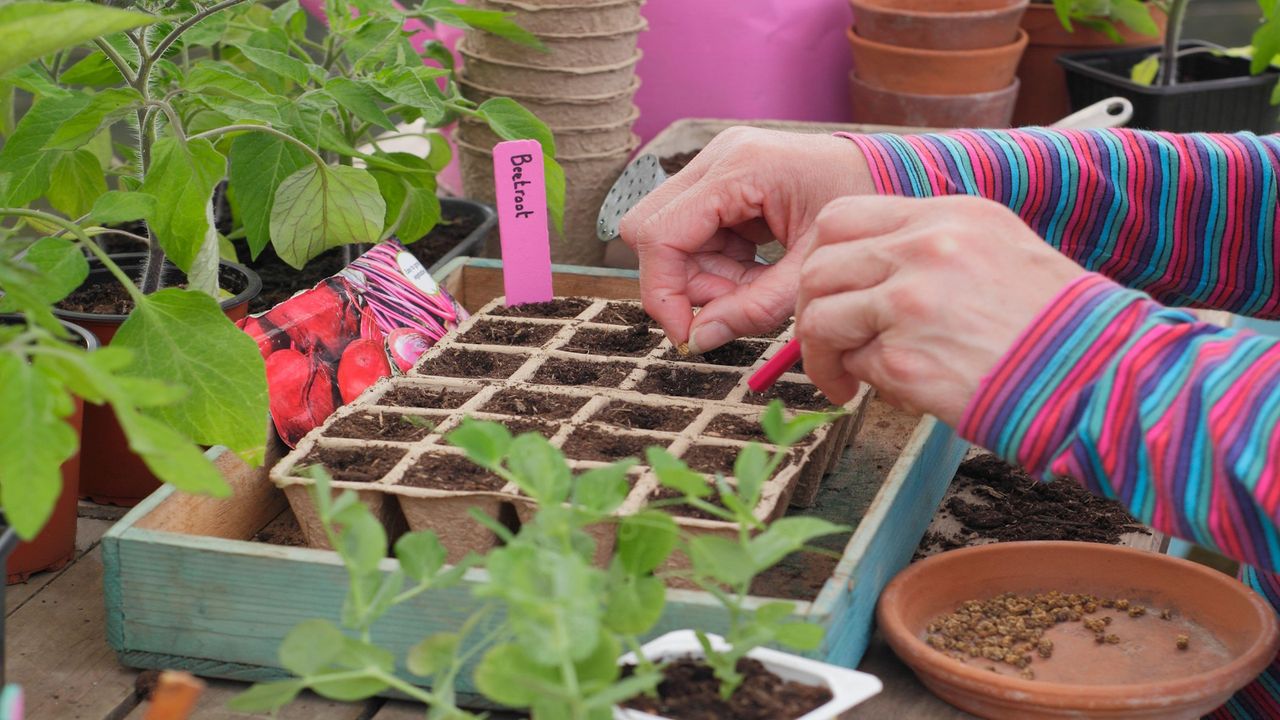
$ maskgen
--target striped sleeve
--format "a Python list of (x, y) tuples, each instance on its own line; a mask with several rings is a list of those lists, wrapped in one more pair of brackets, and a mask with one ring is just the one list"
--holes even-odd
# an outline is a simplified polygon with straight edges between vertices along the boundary
[(1179, 134), (1126, 130), (1057, 131), (1044, 128), (1006, 131), (964, 131), (916, 135), (848, 135), (865, 153), (879, 192), (921, 197), (949, 194), (977, 195), (1004, 204), (1022, 217), (1046, 241), (1088, 269), (1145, 292), (1168, 305), (1197, 305), (1258, 317), (1280, 318), (1280, 294), (1275, 286), (1280, 264), (1276, 254), (1277, 179), (1280, 168), (1280, 136)]

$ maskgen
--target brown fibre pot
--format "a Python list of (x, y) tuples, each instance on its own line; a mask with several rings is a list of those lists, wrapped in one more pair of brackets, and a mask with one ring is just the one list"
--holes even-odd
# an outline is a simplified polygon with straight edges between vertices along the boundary
[(537, 49), (485, 32), (468, 33), (467, 48), (474, 54), (496, 60), (543, 68), (599, 66), (626, 62), (636, 54), (639, 34), (648, 27), (642, 19), (637, 25), (614, 32), (599, 34), (539, 34), (543, 48)]
[(1014, 109), (1013, 123), (1017, 126), (1048, 125), (1069, 114), (1071, 110), (1064, 69), (1056, 60), (1063, 54), (1075, 51), (1117, 49), (1159, 44), (1163, 37), (1168, 18), (1163, 11), (1157, 10), (1152, 15), (1161, 31), (1159, 36), (1141, 36), (1122, 23), (1116, 26), (1124, 42), (1117, 44), (1102, 32), (1074, 23), (1075, 32), (1069, 32), (1060, 24), (1051, 4), (1032, 3), (1022, 17), (1022, 27), (1029, 35), (1029, 43), (1016, 72), (1023, 86)]
[[(877, 610), (878, 625), (892, 648), (934, 693), (955, 706), (982, 717), (997, 719), (1082, 718), (1168, 720), (1197, 718), (1218, 707), (1272, 663), (1280, 643), (1276, 614), (1263, 598), (1233, 578), (1208, 567), (1165, 555), (1104, 544), (1054, 541), (1000, 543), (949, 551), (914, 564), (894, 578), (882, 593)], [(1138, 615), (1103, 606), (1083, 619), (1113, 617), (1105, 632), (1116, 635), (1119, 642), (1101, 644), (1081, 622), (1067, 620), (1048, 629), (1043, 637), (1052, 641), (1047, 660), (1036, 654), (1028, 666), (1036, 679), (1022, 679), (1016, 667), (966, 656), (963, 662), (926, 644), (927, 625), (969, 600), (988, 600), (1006, 592), (1027, 596), (1056, 590), (1143, 605), (1147, 612)], [(1177, 649), (1180, 634), (1188, 638), (1186, 649)]]
[(625, 122), (635, 110), (633, 99), (640, 85), (640, 79), (636, 78), (630, 87), (622, 92), (582, 97), (559, 97), (539, 95), (517, 95), (507, 94), (469, 82), (463, 68), (458, 86), (466, 98), (478, 104), (495, 97), (504, 96), (514, 99), (553, 129), (569, 127), (575, 128)]
[(466, 77), (472, 83), (490, 88), (504, 94), (534, 94), (546, 96), (573, 97), (597, 96), (624, 92), (632, 87), (635, 81), (635, 69), (643, 54), (639, 50), (630, 58), (620, 62), (603, 65), (558, 67), (530, 67), (524, 64), (497, 59), (472, 51), (468, 42), (469, 38), (464, 37), (456, 47), (463, 60)]
[(867, 84), (892, 91), (927, 95), (956, 95), (998, 91), (1008, 88), (1014, 78), (1018, 62), (1027, 44), (1027, 34), (1019, 29), (1017, 39), (1000, 47), (971, 50), (935, 50), (899, 47), (868, 40), (849, 28), (846, 33), (852, 49), (856, 76)]
[(895, 92), (870, 86), (851, 73), (849, 78), (853, 120), (858, 123), (930, 128), (1005, 128), (1009, 126), (1019, 89), (1019, 81), (1015, 78), (1008, 88), (994, 92), (959, 95), (925, 95)]
[(940, 50), (957, 50), (991, 48), (1005, 45), (1016, 40), (1020, 21), (1030, 0), (850, 0), (853, 8), (854, 24), (859, 35), (873, 41), (896, 46)]
[[(32, 540), (19, 543), (8, 559), (6, 565), (6, 584), (23, 582), (34, 573), (61, 568), (74, 559), (78, 508), (78, 492), (80, 472), (80, 452), (78, 451), (61, 465), (62, 489), (47, 524)], [(97, 339), (86, 329), (71, 323), (64, 322), (64, 326), (71, 332), (74, 342), (91, 351), (100, 347)], [(82, 436), (83, 402), (78, 396), (74, 401), (76, 410), (65, 420), (76, 432), (78, 442)], [(8, 322), (0, 318), (0, 323)]]
[[(557, 155), (576, 156), (614, 152), (629, 145), (633, 135), (632, 128), (640, 113), (634, 107), (632, 113), (622, 121), (605, 124), (593, 124), (582, 127), (552, 127)], [(487, 124), (464, 120), (459, 123), (456, 132), (458, 138), (475, 146), (492, 147), (500, 141)]]
[[(84, 411), (84, 430), (81, 451), (82, 470), (80, 480), (80, 496), (99, 503), (126, 506), (132, 506), (161, 486), (159, 481), (140, 458), (129, 449), (127, 440), (110, 406), (88, 405)], [(237, 320), (247, 315), (248, 304), (261, 290), (261, 280), (255, 272), (239, 264), (221, 261), (219, 271), (219, 286), (234, 294), (219, 305), (230, 319)], [(55, 309), (55, 315), (87, 328), (103, 346), (108, 345), (127, 316), (120, 314), (95, 314)], [(146, 253), (120, 253), (111, 257), (129, 276), (137, 277), (141, 272)], [(102, 264), (92, 259), (87, 284), (116, 282)]]
[(641, 8), (644, 0), (601, 0), (589, 2), (566, 2), (562, 0), (552, 3), (539, 0), (474, 0), (470, 4), (479, 9), (507, 12), (514, 15), (513, 20), (523, 28), (536, 35), (546, 34), (599, 33), (617, 32), (642, 22)]

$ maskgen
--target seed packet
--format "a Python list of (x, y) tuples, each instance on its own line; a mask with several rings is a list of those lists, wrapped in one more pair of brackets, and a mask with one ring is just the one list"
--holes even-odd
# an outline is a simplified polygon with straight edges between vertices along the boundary
[(338, 273), (266, 311), (243, 319), (236, 324), (255, 339), (265, 360), (272, 420), (281, 439), (290, 447), (325, 420), (338, 406), (350, 402), (381, 378), (408, 371), (421, 355), (468, 316), (465, 310), (433, 280), (421, 263), (396, 240), (387, 240), (375, 246)]

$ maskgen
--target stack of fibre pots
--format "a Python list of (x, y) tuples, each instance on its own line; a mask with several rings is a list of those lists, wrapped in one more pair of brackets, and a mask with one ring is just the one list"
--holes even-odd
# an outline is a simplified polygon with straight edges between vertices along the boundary
[[(597, 266), (602, 261), (604, 248), (595, 235), (597, 213), (612, 183), (622, 171), (639, 140), (631, 131), (639, 113), (632, 101), (639, 84), (635, 70), (641, 54), (637, 47), (638, 34), (647, 27), (640, 10), (644, 0), (474, 0), (475, 7), (514, 13), (512, 19), (541, 40), (544, 50), (527, 47), (487, 33), (468, 32), (458, 46), (463, 60), (460, 84), (465, 97), (479, 103), (497, 95), (513, 98), (548, 124), (555, 138), (558, 159), (566, 174), (566, 199), (564, 236), (552, 232), (552, 257), (555, 262)], [(491, 149), (499, 139), (480, 123), (462, 122), (455, 134), (467, 196), (494, 203)]]
[(856, 122), (939, 128), (968, 127), (1008, 127), (1020, 86), (1015, 74), (1029, 38), (1019, 25), (1029, 0), (851, 0), (855, 24), (847, 31), (855, 65), (850, 80), (853, 115)]

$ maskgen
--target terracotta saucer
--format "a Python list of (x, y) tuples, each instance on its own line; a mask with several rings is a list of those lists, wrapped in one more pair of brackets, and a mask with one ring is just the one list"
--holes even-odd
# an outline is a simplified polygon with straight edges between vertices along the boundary
[[(1275, 657), (1280, 640), (1275, 611), (1258, 595), (1231, 577), (1192, 562), (1129, 548), (1078, 542), (1010, 542), (951, 551), (914, 564), (893, 579), (880, 597), (877, 613), (879, 625), (891, 647), (939, 697), (964, 710), (986, 718), (1148, 718), (1153, 719), (1197, 718), (1223, 704), (1233, 693), (1253, 680)], [(1045, 634), (1055, 643), (1051, 659), (1033, 659), (1034, 680), (1021, 679), (1016, 668), (978, 660), (959, 662), (924, 643), (926, 625), (968, 600), (984, 600), (1006, 592), (1030, 594), (1055, 590), (1129, 600), (1153, 610), (1136, 619), (1113, 609), (1096, 614), (1115, 616), (1110, 630), (1121, 637), (1119, 645), (1098, 645), (1080, 623), (1063, 623)], [(1187, 650), (1175, 648), (1176, 635), (1190, 636)], [(1172, 610), (1172, 620), (1160, 619), (1159, 610)]]

